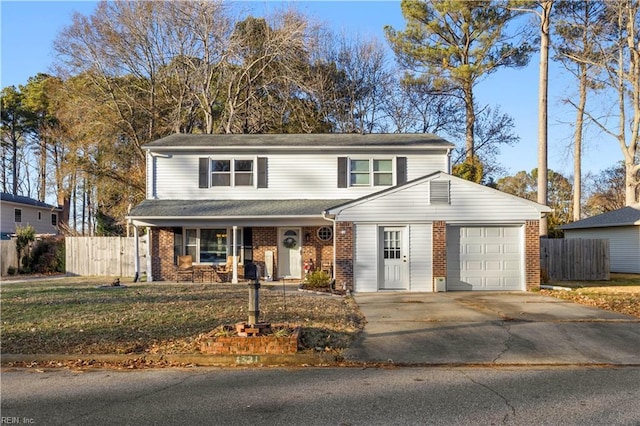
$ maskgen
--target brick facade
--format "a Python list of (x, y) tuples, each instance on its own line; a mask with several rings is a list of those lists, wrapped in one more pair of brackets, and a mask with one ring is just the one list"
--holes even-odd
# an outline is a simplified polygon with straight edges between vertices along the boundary
[(540, 285), (540, 251), (539, 220), (530, 220), (525, 222), (525, 280), (526, 290), (538, 289)]
[(312, 261), (313, 263), (314, 269), (320, 269), (323, 263), (333, 263), (333, 238), (327, 241), (323, 241), (318, 238), (318, 231), (321, 227), (303, 227), (302, 230), (303, 245), (302, 250), (302, 261)]
[(150, 228), (150, 232), (149, 241), (150, 239), (151, 267), (152, 277), (154, 281), (175, 280), (176, 274), (176, 268), (174, 260), (174, 234), (172, 228)]
[(277, 269), (278, 263), (277, 238), (277, 227), (252, 227), (252, 240), (253, 262), (259, 266), (261, 275), (266, 277), (265, 253), (269, 251), (273, 252), (273, 269), (274, 279), (278, 278), (278, 273)]
[(446, 277), (447, 275), (446, 240), (446, 221), (434, 221), (432, 225), (432, 277)]
[(353, 269), (354, 247), (354, 227), (352, 222), (336, 222), (336, 235), (334, 235), (336, 248), (334, 274), (336, 282), (336, 288), (346, 288), (352, 291), (354, 290), (354, 273)]

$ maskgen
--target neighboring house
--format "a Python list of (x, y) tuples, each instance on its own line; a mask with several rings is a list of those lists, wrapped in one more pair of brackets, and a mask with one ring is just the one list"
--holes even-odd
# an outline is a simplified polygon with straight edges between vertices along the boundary
[(176, 260), (179, 255), (190, 254), (195, 264), (221, 264), (232, 254), (234, 281), (244, 263), (255, 262), (267, 279), (302, 279), (304, 262), (312, 261), (317, 268), (329, 264), (337, 285), (359, 292), (386, 290), (425, 291), (446, 290), (525, 290), (539, 285), (539, 220), (550, 208), (490, 188), (450, 176), (450, 154), (455, 145), (436, 136), (427, 134), (367, 134), (205, 135), (176, 134), (145, 145), (147, 160), (147, 198), (131, 211), (128, 219), (135, 227), (146, 227), (150, 235), (148, 261), (151, 280), (174, 280), (176, 275)]
[(629, 273), (640, 273), (640, 206), (628, 207), (623, 208), (580, 220), (560, 227), (564, 232), (565, 238), (600, 239), (609, 239), (610, 263), (610, 272)]
[(4, 193), (0, 193), (1, 215), (1, 227), (2, 239), (7, 239), (15, 234), (17, 227), (25, 227), (29, 225), (33, 226), (37, 235), (56, 235), (59, 233), (58, 220), (62, 209), (51, 205), (31, 198)]

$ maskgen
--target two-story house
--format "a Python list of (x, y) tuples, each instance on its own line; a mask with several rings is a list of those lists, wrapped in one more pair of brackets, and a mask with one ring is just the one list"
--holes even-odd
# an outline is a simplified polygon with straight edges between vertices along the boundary
[(450, 154), (455, 145), (436, 136), (427, 134), (367, 134), (200, 135), (175, 134), (145, 145), (147, 160), (147, 198), (131, 211), (128, 219), (135, 227), (145, 227), (150, 235), (148, 264), (149, 280), (174, 280), (178, 256), (189, 254), (195, 264), (218, 264), (233, 260), (233, 280), (237, 279), (239, 267), (250, 262), (258, 264), (265, 279), (303, 279), (305, 261), (318, 267), (329, 264), (337, 285), (359, 292), (386, 290), (424, 291), (461, 290), (522, 290), (539, 285), (539, 220), (548, 207), (449, 175)]

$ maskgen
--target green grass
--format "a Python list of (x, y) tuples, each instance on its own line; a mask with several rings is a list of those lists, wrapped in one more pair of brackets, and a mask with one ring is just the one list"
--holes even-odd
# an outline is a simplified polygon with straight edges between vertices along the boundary
[[(60, 354), (143, 353), (198, 353), (199, 337), (220, 326), (247, 320), (248, 290), (246, 285), (145, 283), (137, 284), (123, 282), (128, 288), (97, 288), (111, 282), (109, 278), (66, 278), (61, 280), (8, 284), (3, 284), (1, 292), (2, 354), (33, 354), (37, 353)], [(283, 294), (282, 290), (271, 290), (265, 285), (260, 293), (260, 320), (273, 323), (291, 323), (303, 326), (302, 341), (307, 348), (327, 347), (338, 351), (346, 347), (363, 326), (364, 320), (352, 299), (310, 296), (294, 292)]]

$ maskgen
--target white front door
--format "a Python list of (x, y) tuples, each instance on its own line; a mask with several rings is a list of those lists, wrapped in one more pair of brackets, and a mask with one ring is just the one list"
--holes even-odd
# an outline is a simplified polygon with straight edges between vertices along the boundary
[(380, 290), (406, 290), (408, 287), (408, 268), (407, 255), (405, 247), (405, 237), (406, 227), (383, 227), (381, 230), (381, 247), (382, 275), (380, 285)]
[(301, 277), (302, 264), (301, 251), (301, 228), (279, 228), (279, 250), (278, 257), (279, 277), (284, 278), (289, 278), (300, 279)]

